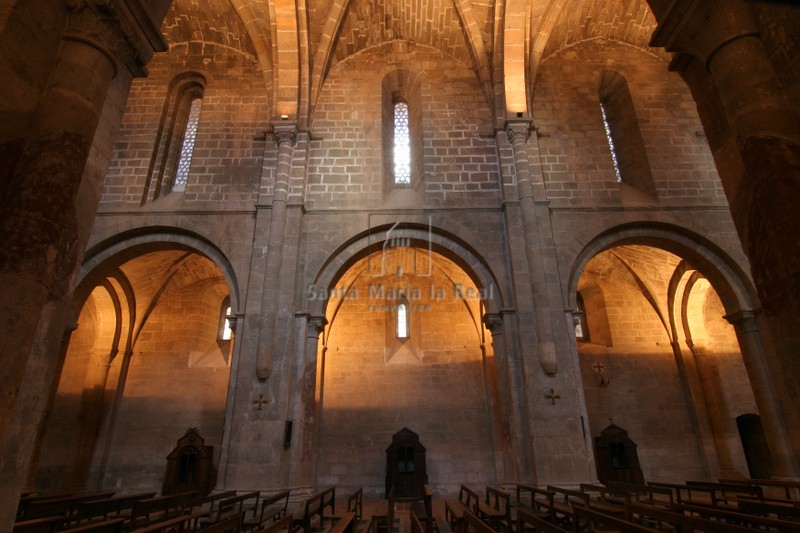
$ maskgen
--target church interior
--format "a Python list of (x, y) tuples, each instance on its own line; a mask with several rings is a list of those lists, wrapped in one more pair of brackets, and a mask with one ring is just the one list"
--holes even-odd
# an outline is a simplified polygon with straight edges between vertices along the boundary
[[(395, 502), (439, 498), (436, 532), (447, 533), (457, 501), (480, 519), (472, 526), (462, 510), (452, 528), (483, 533), (517, 528), (480, 507), (511, 493), (522, 510), (520, 486), (535, 498), (604, 490), (655, 486), (678, 498), (689, 482), (703, 483), (713, 501), (728, 484), (767, 491), (785, 507), (800, 508), (800, 49), (800, 5), (790, 0), (315, 0), (0, 0), (0, 224), (5, 245), (0, 248), (0, 382), (0, 532), (34, 516), (21, 503), (48, 494), (74, 503), (80, 494), (146, 495), (181, 493), (240, 495), (286, 495), (298, 521), (311, 500), (326, 505), (327, 486), (389, 508), (389, 533)], [(434, 527), (412, 512), (404, 528)], [(772, 516), (775, 521), (800, 519), (800, 511)], [(552, 531), (532, 517), (529, 531)], [(346, 519), (330, 526), (353, 532)]]

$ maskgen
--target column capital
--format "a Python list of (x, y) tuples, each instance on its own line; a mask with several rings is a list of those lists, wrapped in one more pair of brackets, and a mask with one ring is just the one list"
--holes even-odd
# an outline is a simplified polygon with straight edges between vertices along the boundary
[(488, 313), (483, 315), (483, 322), (490, 331), (493, 336), (502, 335), (503, 321), (502, 315), (498, 314), (493, 314)]
[(328, 322), (327, 318), (323, 316), (308, 316), (307, 321), (307, 329), (308, 337), (312, 337), (317, 338), (323, 331)]
[(295, 122), (280, 122), (273, 124), (273, 131), (277, 142), (279, 146), (287, 144), (292, 147), (297, 143), (297, 128)]
[(514, 144), (527, 141), (530, 134), (532, 123), (531, 119), (527, 118), (516, 119), (507, 121), (505, 125), (506, 133), (510, 142)]
[(147, 76), (146, 66), (155, 51), (166, 51), (167, 44), (160, 32), (159, 25), (149, 17), (140, 0), (65, 0), (68, 15), (64, 39), (81, 42), (96, 49), (105, 55), (113, 65), (115, 77), (120, 65), (126, 65), (135, 76)]
[(725, 319), (736, 328), (739, 332), (744, 333), (759, 331), (758, 319), (755, 312), (751, 310), (745, 310), (723, 316)]
[(743, 37), (758, 35), (758, 30), (747, 5), (741, 0), (725, 0), (723, 13), (721, 1), (699, 0), (675, 0), (659, 19), (657, 28), (653, 34), (650, 45), (656, 47), (662, 47), (671, 52), (688, 54), (699, 58), (705, 65), (707, 70), (716, 52), (730, 43)]

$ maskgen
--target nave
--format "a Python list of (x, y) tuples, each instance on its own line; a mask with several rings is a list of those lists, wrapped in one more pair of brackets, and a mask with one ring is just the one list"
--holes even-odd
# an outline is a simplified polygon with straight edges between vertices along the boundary
[(740, 533), (750, 531), (794, 532), (800, 530), (800, 482), (750, 479), (681, 482), (677, 483), (651, 482), (644, 484), (610, 482), (604, 485), (582, 483), (578, 487), (542, 486), (518, 483), (484, 488), (461, 485), (458, 495), (435, 495), (426, 483), (419, 500), (397, 500), (394, 486), (389, 488), (385, 500), (364, 500), (362, 487), (348, 494), (336, 493), (336, 486), (319, 489), (284, 489), (276, 491), (217, 491), (207, 496), (197, 491), (158, 495), (153, 492), (120, 494), (114, 492), (27, 494), (20, 499), (14, 532), (27, 533), (64, 531), (77, 532), (105, 532), (300, 533), (555, 533), (609, 531), (624, 533), (675, 532)]

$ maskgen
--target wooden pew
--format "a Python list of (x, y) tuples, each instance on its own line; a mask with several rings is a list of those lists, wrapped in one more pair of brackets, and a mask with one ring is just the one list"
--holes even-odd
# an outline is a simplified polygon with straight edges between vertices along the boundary
[(480, 518), (494, 529), (497, 530), (512, 531), (513, 527), (511, 502), (509, 494), (497, 488), (486, 486), (486, 497), (484, 502), (478, 502), (476, 506), (477, 514)]
[(445, 499), (445, 517), (448, 524), (453, 531), (461, 531), (463, 524), (464, 516), (464, 512), (468, 510), (474, 512), (480, 499), (477, 493), (465, 485), (461, 485), (459, 492), (458, 499)]
[(606, 484), (609, 488), (623, 490), (627, 491), (631, 497), (631, 501), (649, 505), (655, 505), (667, 509), (671, 509), (675, 501), (673, 489), (652, 486), (648, 485), (641, 485), (617, 482), (610, 482)]
[(738, 498), (737, 503), (738, 509), (745, 513), (764, 516), (771, 516), (775, 518), (782, 519), (796, 520), (800, 519), (800, 506), (782, 503), (778, 503), (773, 501), (762, 501), (745, 498)]
[(712, 488), (701, 486), (691, 486), (679, 484), (658, 482), (648, 482), (648, 486), (669, 489), (673, 491), (675, 501), (679, 503), (689, 503), (691, 504), (717, 506), (717, 500), (715, 492)]
[(167, 532), (172, 533), (190, 532), (198, 530), (200, 525), (200, 519), (206, 516), (206, 511), (192, 512), (187, 512), (182, 509), (175, 514), (169, 513), (159, 520), (157, 520), (143, 527), (133, 529), (130, 533), (163, 533)]
[(462, 533), (496, 533), (494, 529), (484, 522), (474, 513), (470, 509), (465, 509), (463, 515)]
[(76, 513), (78, 505), (84, 501), (95, 500), (112, 497), (115, 491), (103, 491), (83, 494), (74, 494), (70, 496), (55, 498), (45, 498), (28, 501), (25, 506), (21, 516), (23, 520), (27, 520), (50, 516), (71, 516)]
[(800, 481), (769, 480), (763, 479), (746, 479), (742, 480), (730, 479), (720, 479), (719, 482), (729, 484), (741, 484), (752, 485), (761, 487), (766, 497), (771, 496), (770, 491), (782, 491), (784, 495), (783, 499), (800, 503)]
[(417, 518), (420, 523), (424, 533), (453, 533), (446, 519), (442, 517), (435, 517), (433, 509), (433, 496), (432, 491), (429, 485), (423, 485), (423, 500), (416, 502), (412, 505), (411, 514)]
[(133, 529), (146, 527), (154, 523), (183, 514), (184, 509), (195, 496), (195, 492), (187, 492), (138, 500), (134, 503), (129, 523), (129, 528)]
[(674, 509), (688, 516), (696, 517), (721, 523), (740, 525), (752, 529), (766, 529), (782, 531), (800, 531), (800, 522), (767, 517), (739, 512), (735, 512), (724, 509), (676, 503)]
[(267, 526), (257, 533), (291, 533), (293, 530), (293, 515), (289, 514), (271, 524)]
[[(555, 510), (553, 505), (554, 499), (554, 493), (531, 485), (523, 484), (517, 484), (516, 493), (516, 504), (519, 510), (524, 509), (527, 514), (535, 516), (540, 519), (550, 522), (554, 521), (555, 517)], [(527, 494), (528, 498), (523, 497)]]
[(328, 533), (353, 533), (354, 529), (355, 521), (355, 512), (345, 512), (342, 516), (337, 518)]
[(203, 521), (203, 526), (213, 525), (218, 522), (224, 521), (233, 516), (240, 516), (240, 520), (243, 522), (247, 520), (247, 513), (252, 515), (257, 511), (260, 494), (258, 491), (248, 491), (219, 501), (216, 512)]
[(720, 483), (697, 481), (686, 481), (687, 487), (704, 487), (713, 490), (715, 495), (716, 505), (723, 503), (729, 504), (734, 503), (738, 497), (743, 496), (760, 499), (764, 499), (763, 490), (760, 486), (725, 483)]
[(632, 523), (623, 519), (605, 514), (593, 509), (579, 505), (575, 505), (573, 510), (574, 514), (574, 532), (579, 533), (584, 531), (589, 532), (599, 531), (610, 528), (614, 531), (621, 533), (651, 533), (658, 532), (659, 530)]
[(241, 515), (234, 515), (226, 519), (196, 530), (197, 533), (239, 533), (241, 524)]
[(303, 516), (293, 524), (295, 528), (302, 528), (306, 533), (310, 533), (316, 517), (318, 517), (321, 528), (326, 518), (325, 509), (330, 506), (331, 514), (327, 516), (330, 518), (335, 511), (335, 487), (330, 487), (314, 494), (305, 500), (303, 507)]
[(580, 490), (590, 496), (589, 503), (589, 507), (602, 513), (619, 517), (624, 517), (624, 509), (623, 505), (630, 502), (630, 494), (626, 491), (608, 488), (600, 485), (581, 483)]
[(48, 517), (44, 517), (27, 520), (19, 520), (15, 522), (13, 529), (14, 533), (52, 533), (61, 529), (62, 529), (67, 519), (63, 516), (52, 516)]
[(266, 526), (270, 521), (275, 522), (286, 515), (291, 490), (285, 490), (276, 494), (262, 498), (260, 509), (256, 509), (252, 517), (243, 520), (240, 528), (246, 531), (256, 530), (260, 530)]
[(363, 488), (359, 487), (355, 492), (348, 496), (347, 505), (347, 511), (355, 513), (355, 521), (360, 522), (363, 518)]
[(367, 529), (367, 533), (393, 533), (395, 528), (394, 519), (395, 495), (395, 490), (393, 485), (389, 492), (387, 502), (387, 513), (384, 515), (373, 515), (371, 518), (370, 523)]
[[(687, 531), (691, 532), (696, 530), (717, 533), (741, 533), (752, 532), (753, 528), (727, 523), (716, 520), (711, 520), (696, 516), (692, 516), (682, 513), (679, 508), (686, 504), (676, 503), (676, 511), (670, 511), (652, 506), (636, 504), (626, 504), (626, 512), (631, 522), (656, 526), (662, 531)], [(698, 509), (713, 510), (710, 506), (693, 506)]]
[(517, 533), (530, 533), (531, 529), (539, 533), (569, 533), (569, 532), (546, 520), (537, 514), (535, 514), (527, 507), (519, 507), (517, 511)]
[(77, 512), (75, 519), (75, 524), (84, 524), (91, 521), (106, 520), (116, 518), (130, 518), (133, 507), (137, 501), (154, 497), (157, 492), (151, 491), (95, 500), (83, 501), (78, 504)]
[(574, 507), (578, 505), (589, 508), (589, 495), (585, 493), (549, 485), (545, 488), (554, 494), (553, 507), (555, 521), (564, 527), (571, 527), (574, 522)]
[(124, 530), (125, 518), (114, 518), (107, 520), (99, 521), (90, 523), (67, 529), (59, 530), (65, 533), (120, 533)]

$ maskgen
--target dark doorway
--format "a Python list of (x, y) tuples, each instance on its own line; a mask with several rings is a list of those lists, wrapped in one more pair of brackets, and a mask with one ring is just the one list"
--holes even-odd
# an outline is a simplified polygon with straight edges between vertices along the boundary
[(754, 479), (771, 479), (774, 472), (773, 464), (759, 415), (751, 414), (747, 414), (737, 417), (736, 421), (749, 471), (750, 477)]

